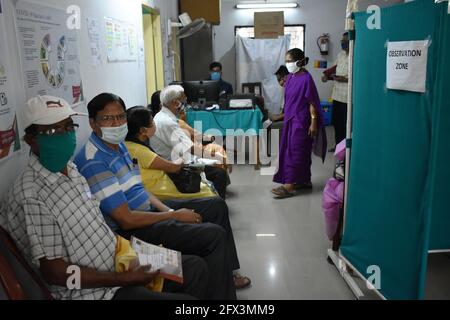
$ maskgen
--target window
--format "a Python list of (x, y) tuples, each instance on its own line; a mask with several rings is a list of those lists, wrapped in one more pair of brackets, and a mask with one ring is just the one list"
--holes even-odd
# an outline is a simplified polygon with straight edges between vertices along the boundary
[[(305, 25), (287, 25), (284, 27), (284, 31), (287, 36), (287, 34), (291, 35), (290, 49), (294, 48), (298, 48), (304, 51), (305, 43)], [(235, 34), (241, 36), (241, 37), (254, 38), (254, 26), (235, 26)]]

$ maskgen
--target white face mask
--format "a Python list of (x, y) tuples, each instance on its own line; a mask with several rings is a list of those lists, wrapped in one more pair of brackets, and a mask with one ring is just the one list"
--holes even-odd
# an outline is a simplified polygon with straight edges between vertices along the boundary
[(178, 108), (178, 112), (181, 113), (181, 112), (185, 111), (186, 107), (186, 104), (181, 102), (180, 103), (180, 104)]
[(286, 68), (287, 68), (289, 73), (293, 74), (297, 73), (300, 69), (297, 65), (298, 61), (293, 62), (287, 63), (286, 64)]
[(127, 123), (124, 124), (118, 127), (101, 127), (102, 135), (102, 139), (107, 142), (112, 144), (117, 145), (125, 141), (128, 131)]

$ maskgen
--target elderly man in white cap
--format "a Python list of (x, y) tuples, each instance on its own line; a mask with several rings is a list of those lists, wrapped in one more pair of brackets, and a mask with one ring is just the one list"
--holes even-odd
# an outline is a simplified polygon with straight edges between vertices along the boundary
[[(65, 100), (49, 96), (37, 96), (26, 103), (24, 114), (25, 140), (31, 149), (29, 164), (10, 189), (2, 204), (2, 227), (8, 231), (29, 263), (39, 270), (44, 279), (48, 284), (53, 297), (57, 299), (138, 299), (143, 300), (204, 298), (208, 276), (206, 265), (201, 258), (193, 256), (183, 258), (183, 271), (185, 284), (181, 285), (165, 285), (164, 290), (172, 293), (151, 291), (144, 287), (152, 281), (158, 273), (150, 273), (148, 267), (139, 267), (124, 273), (115, 273), (116, 236), (107, 225), (100, 211), (98, 201), (92, 197), (87, 183), (70, 160), (76, 148), (76, 137), (75, 132), (78, 125), (73, 122), (72, 115), (85, 115), (75, 112)], [(72, 288), (67, 285), (69, 275), (68, 271), (71, 266), (80, 271), (79, 287)]]

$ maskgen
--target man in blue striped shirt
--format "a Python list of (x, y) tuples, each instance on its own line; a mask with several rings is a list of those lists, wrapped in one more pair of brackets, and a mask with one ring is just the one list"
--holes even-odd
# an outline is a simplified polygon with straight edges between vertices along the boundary
[(138, 166), (131, 158), (123, 142), (127, 133), (126, 107), (122, 99), (114, 94), (104, 93), (94, 98), (88, 105), (90, 124), (93, 132), (89, 140), (74, 159), (80, 172), (88, 181), (92, 193), (100, 202), (100, 208), (107, 222), (115, 232), (127, 238), (134, 236), (144, 241), (180, 251), (185, 254), (191, 254), (203, 257), (207, 263), (210, 271), (214, 271), (214, 276), (210, 278), (206, 295), (212, 299), (236, 299), (232, 270), (240, 268), (229, 221), (228, 210), (224, 201), (220, 198), (202, 199), (184, 202), (174, 201), (163, 203), (146, 191), (142, 183)]

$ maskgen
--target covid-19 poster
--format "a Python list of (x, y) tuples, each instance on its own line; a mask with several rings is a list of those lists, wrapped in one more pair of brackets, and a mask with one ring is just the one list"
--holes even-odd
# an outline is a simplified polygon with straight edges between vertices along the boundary
[(79, 57), (79, 44), (77, 30), (67, 23), (68, 15), (64, 10), (49, 7), (23, 1), (18, 1), (16, 7), (16, 22), (20, 55), (26, 96), (27, 100), (37, 95), (50, 95), (62, 98), (73, 105), (83, 101), (83, 96)]
[(6, 44), (5, 23), (2, 8), (2, 0), (0, 0), (0, 161), (9, 157), (19, 150), (20, 150), (20, 139), (18, 131), (15, 103), (12, 89), (10, 65), (10, 55)]

